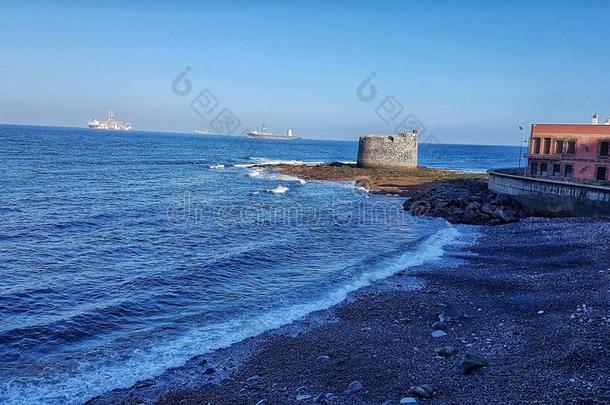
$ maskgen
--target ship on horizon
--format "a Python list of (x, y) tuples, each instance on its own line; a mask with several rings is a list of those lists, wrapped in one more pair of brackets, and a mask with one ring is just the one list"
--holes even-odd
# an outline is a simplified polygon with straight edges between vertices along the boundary
[(211, 132), (204, 128), (199, 128), (192, 131), (196, 134), (201, 135), (214, 135)]
[(88, 121), (88, 127), (92, 129), (115, 130), (120, 130), (129, 131), (133, 129), (131, 124), (122, 122), (117, 120), (115, 116), (113, 111), (109, 111), (108, 116), (106, 120), (99, 120), (95, 119)]
[(294, 136), (292, 128), (290, 128), (287, 130), (285, 135), (275, 134), (268, 130), (263, 122), (261, 130), (248, 131), (246, 134), (247, 137), (257, 139), (264, 139), (287, 140), (294, 140), (301, 139), (300, 137)]

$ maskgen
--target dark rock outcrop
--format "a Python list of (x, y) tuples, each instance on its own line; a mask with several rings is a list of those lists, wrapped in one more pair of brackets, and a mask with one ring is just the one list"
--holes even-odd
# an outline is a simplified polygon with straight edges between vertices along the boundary
[(408, 194), (408, 198), (404, 205), (405, 210), (410, 211), (413, 216), (423, 216), (442, 217), (453, 223), (480, 225), (499, 225), (514, 222), (533, 215), (530, 211), (522, 207), (520, 203), (509, 196), (499, 195), (489, 191), (485, 180), (474, 179), (470, 180), (460, 180), (438, 183), (415, 189)]

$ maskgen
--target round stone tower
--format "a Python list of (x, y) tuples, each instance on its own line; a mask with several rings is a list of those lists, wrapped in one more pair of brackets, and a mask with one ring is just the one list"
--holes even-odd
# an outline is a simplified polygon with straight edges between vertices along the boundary
[(417, 167), (418, 153), (418, 133), (416, 129), (410, 133), (403, 133), (395, 135), (369, 135), (360, 137), (357, 162), (359, 167), (378, 168), (412, 168)]

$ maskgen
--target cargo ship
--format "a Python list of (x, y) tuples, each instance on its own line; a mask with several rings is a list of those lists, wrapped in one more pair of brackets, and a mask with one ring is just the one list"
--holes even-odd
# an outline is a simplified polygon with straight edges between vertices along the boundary
[(287, 130), (285, 135), (282, 135), (273, 133), (267, 129), (265, 124), (263, 122), (262, 128), (259, 130), (248, 131), (246, 135), (250, 138), (259, 139), (264, 139), (287, 140), (296, 140), (301, 138), (294, 136), (292, 128)]
[(109, 110), (107, 120), (99, 120), (95, 119), (88, 121), (88, 127), (92, 129), (115, 130), (120, 130), (129, 131), (133, 129), (131, 124), (122, 122), (117, 120), (113, 112)]

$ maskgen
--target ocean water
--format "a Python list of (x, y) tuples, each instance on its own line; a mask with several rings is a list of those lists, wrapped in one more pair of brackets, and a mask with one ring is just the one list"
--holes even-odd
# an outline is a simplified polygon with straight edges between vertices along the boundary
[[(243, 138), (136, 132), (100, 132), (83, 129), (17, 126), (0, 126), (0, 403), (78, 403), (114, 388), (124, 387), (184, 363), (189, 358), (291, 322), (308, 313), (340, 302), (348, 293), (401, 270), (441, 257), (444, 248), (459, 237), (459, 232), (441, 219), (413, 218), (401, 210), (402, 198), (371, 195), (349, 183), (305, 182), (250, 167), (254, 163), (281, 161), (305, 162), (354, 161), (357, 149), (356, 142), (300, 140), (291, 142), (250, 140)], [(518, 148), (448, 145), (422, 145), (419, 158), (424, 165), (472, 171), (517, 164)]]

